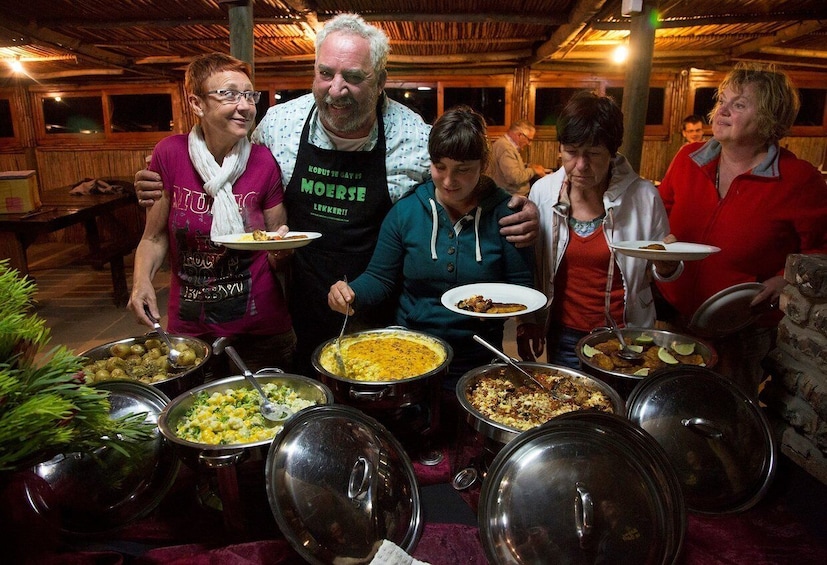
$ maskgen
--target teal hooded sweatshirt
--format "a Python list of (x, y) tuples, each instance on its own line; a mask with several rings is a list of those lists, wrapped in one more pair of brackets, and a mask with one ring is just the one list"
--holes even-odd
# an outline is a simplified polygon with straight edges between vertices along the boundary
[(533, 283), (533, 247), (517, 248), (500, 234), (499, 219), (514, 212), (506, 205), (512, 195), (495, 185), (490, 178), (483, 176), (480, 181), (480, 204), (454, 224), (436, 199), (434, 181), (423, 183), (392, 207), (382, 224), (377, 245), (367, 270), (350, 284), (356, 295), (354, 308), (376, 304), (399, 292), (395, 323), (410, 329), (424, 332), (447, 341), (455, 353), (450, 372), (454, 377), (491, 361), (493, 355), (471, 338), (477, 334), (502, 349), (504, 319), (481, 319), (456, 313), (443, 306), (440, 299), (446, 291), (461, 285), (483, 282), (503, 282), (531, 287)]

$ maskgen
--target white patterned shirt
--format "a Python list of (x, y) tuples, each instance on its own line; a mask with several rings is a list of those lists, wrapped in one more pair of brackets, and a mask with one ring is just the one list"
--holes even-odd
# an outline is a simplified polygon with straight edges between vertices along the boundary
[[(431, 126), (425, 123), (419, 115), (405, 106), (385, 96), (382, 108), (386, 142), (386, 169), (390, 199), (394, 203), (430, 177), (430, 158), (428, 152), (428, 139)], [(285, 187), (290, 181), (295, 166), (301, 135), (308, 113), (315, 101), (312, 93), (269, 108), (266, 114), (252, 134), (252, 142), (268, 146), (281, 168)], [(314, 110), (309, 133), (309, 143), (323, 149), (336, 149), (319, 121), (318, 111)], [(359, 150), (368, 151), (374, 148), (378, 139), (378, 121), (371, 130), (369, 141)]]

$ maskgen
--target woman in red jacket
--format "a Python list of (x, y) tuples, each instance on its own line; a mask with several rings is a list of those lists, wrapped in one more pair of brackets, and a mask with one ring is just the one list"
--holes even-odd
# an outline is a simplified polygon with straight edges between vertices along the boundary
[[(717, 292), (740, 283), (757, 282), (764, 285), (751, 302), (753, 308), (765, 308), (776, 305), (785, 282), (782, 276), (787, 255), (793, 253), (826, 253), (825, 228), (827, 224), (827, 187), (818, 170), (779, 145), (779, 140), (788, 134), (799, 109), (798, 93), (787, 75), (767, 66), (741, 65), (729, 73), (718, 87), (716, 103), (710, 115), (713, 137), (709, 142), (687, 144), (676, 155), (659, 188), (668, 213), (671, 229), (679, 241), (701, 243), (720, 247), (721, 251), (702, 260), (687, 263), (683, 275), (673, 282), (659, 282), (660, 291), (677, 312), (677, 321), (685, 325), (703, 302)], [(779, 316), (775, 315), (715, 342), (720, 358), (718, 371), (732, 378), (754, 397), (763, 375), (760, 363), (772, 345)]]

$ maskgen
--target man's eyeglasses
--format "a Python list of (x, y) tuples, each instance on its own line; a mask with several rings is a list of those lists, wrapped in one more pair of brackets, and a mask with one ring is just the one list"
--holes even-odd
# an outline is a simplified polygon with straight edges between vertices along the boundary
[(526, 134), (522, 132), (519, 132), (519, 136), (520, 135), (525, 138), (528, 142), (532, 142), (533, 141), (533, 137), (530, 137)]
[(225, 103), (230, 103), (237, 104), (243, 96), (247, 102), (251, 104), (255, 104), (259, 102), (261, 94), (261, 91), (241, 91), (230, 89), (209, 90), (206, 94), (215, 94)]

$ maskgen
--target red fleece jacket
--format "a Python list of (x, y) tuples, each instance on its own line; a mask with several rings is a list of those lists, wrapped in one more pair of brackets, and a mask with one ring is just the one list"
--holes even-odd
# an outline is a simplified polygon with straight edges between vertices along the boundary
[(718, 142), (713, 140), (703, 145), (696, 143), (687, 145), (676, 155), (659, 187), (669, 218), (671, 230), (680, 241), (706, 244), (720, 247), (721, 251), (702, 260), (687, 262), (684, 273), (674, 282), (658, 282), (662, 294), (683, 316), (690, 317), (702, 302), (718, 291), (738, 283), (762, 281), (783, 273), (787, 255), (793, 253), (827, 253), (825, 230), (827, 226), (827, 187), (819, 171), (809, 163), (783, 148), (771, 148), (768, 158), (753, 170), (735, 178), (725, 198), (719, 199), (715, 182), (720, 150)]

